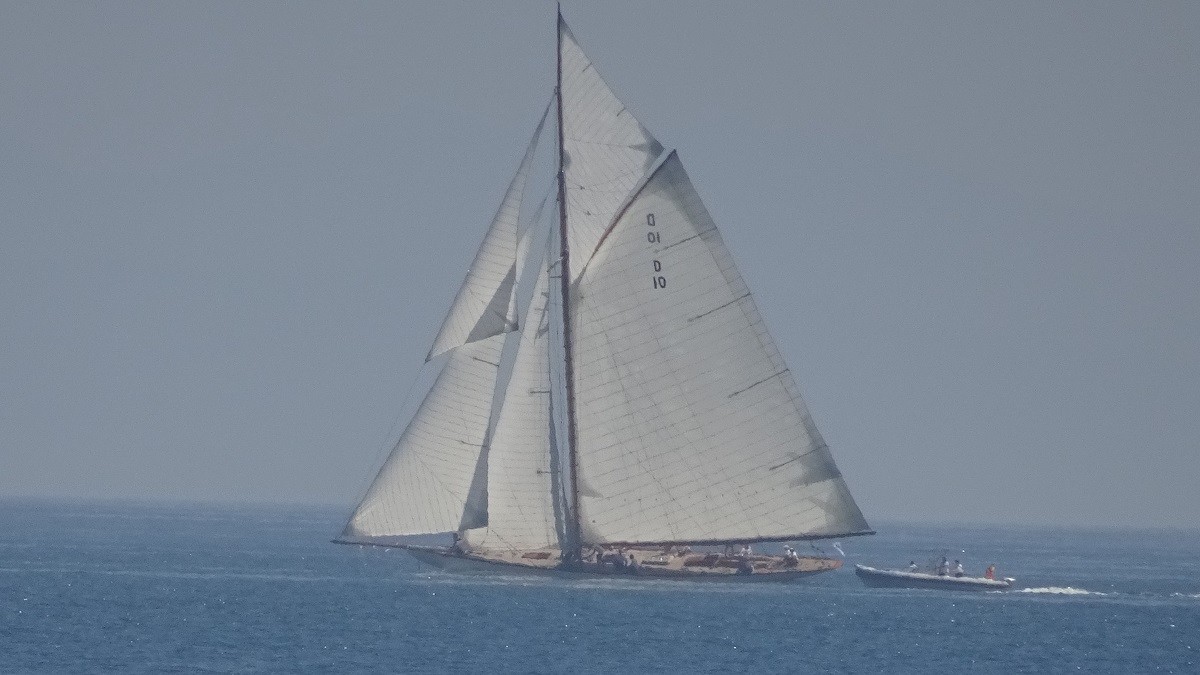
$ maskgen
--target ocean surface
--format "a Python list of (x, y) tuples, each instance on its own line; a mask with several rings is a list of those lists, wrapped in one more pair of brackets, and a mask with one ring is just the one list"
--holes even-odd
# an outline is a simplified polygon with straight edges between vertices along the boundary
[[(0, 672), (484, 672), (736, 672), (1161, 672), (1200, 673), (1200, 536), (1197, 532), (912, 525), (873, 522), (880, 534), (822, 545), (826, 553), (845, 552), (845, 569), (788, 584), (687, 583), (620, 578), (585, 579), (461, 576), (430, 570), (401, 552), (332, 545), (346, 511), (314, 507), (225, 507), (0, 500)], [(939, 556), (944, 550), (977, 572), (990, 561), (1018, 581), (1014, 592), (977, 594), (864, 588), (851, 571), (854, 562), (895, 568)]]

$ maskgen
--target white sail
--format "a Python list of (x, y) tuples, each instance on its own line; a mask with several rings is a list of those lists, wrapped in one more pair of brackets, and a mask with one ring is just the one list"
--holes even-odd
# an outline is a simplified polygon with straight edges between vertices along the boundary
[[(449, 532), (460, 533), (468, 547), (486, 558), (553, 560), (519, 552), (559, 547), (565, 563), (579, 563), (576, 547), (585, 544), (713, 543), (845, 536), (869, 531), (715, 226), (674, 152), (664, 157), (662, 145), (630, 114), (595, 70), (560, 16), (559, 28), (562, 212), (567, 228), (562, 254), (533, 252), (540, 269), (522, 273), (527, 252), (543, 233), (540, 215), (522, 218), (521, 201), (531, 175), (543, 117), (427, 358), (448, 353), (445, 366), (345, 528), (344, 539), (390, 545), (392, 537)], [(571, 278), (554, 277), (570, 250)], [(575, 439), (561, 454), (556, 440)]]
[(843, 481), (718, 232), (673, 152), (647, 181), (605, 237), (581, 277), (572, 301), (574, 342), (580, 520), (585, 541), (600, 543), (776, 539), (856, 533), (869, 529)]
[(545, 112), (537, 126), (515, 175), (510, 183), (486, 235), (450, 308), (427, 356), (427, 361), (444, 352), (464, 344), (517, 329), (515, 283), (521, 272), (518, 266), (519, 214), (526, 181), (546, 118)]
[(467, 532), (466, 541), (472, 548), (522, 550), (558, 547), (559, 541), (552, 492), (554, 488), (551, 437), (548, 302), (548, 273), (544, 265), (534, 286), (532, 299), (524, 319), (512, 371), (487, 451), (488, 527)]
[(570, 242), (570, 248), (577, 256), (572, 269), (574, 278), (621, 206), (662, 152), (663, 147), (641, 124), (615, 95), (583, 52), (565, 23), (560, 20), (562, 123), (564, 161), (563, 166)]
[(440, 374), (345, 528), (344, 536), (355, 539), (456, 531), (464, 527), (474, 527), (486, 521), (486, 504), (471, 502), (483, 495), (472, 495), (472, 486), (486, 436), (504, 335), (499, 335), (467, 344), (452, 352)]

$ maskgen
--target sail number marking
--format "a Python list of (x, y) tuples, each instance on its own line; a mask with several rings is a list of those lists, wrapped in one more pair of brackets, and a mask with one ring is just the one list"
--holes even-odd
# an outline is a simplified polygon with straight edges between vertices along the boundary
[[(666, 276), (662, 274), (663, 268), (661, 261), (654, 259), (652, 262), (652, 285), (654, 289), (659, 289), (666, 288), (667, 284)], [(652, 245), (660, 244), (661, 240), (659, 231), (655, 229), (656, 225), (655, 216), (653, 213), (648, 213), (646, 217), (647, 228), (652, 228), (647, 231), (647, 241)]]

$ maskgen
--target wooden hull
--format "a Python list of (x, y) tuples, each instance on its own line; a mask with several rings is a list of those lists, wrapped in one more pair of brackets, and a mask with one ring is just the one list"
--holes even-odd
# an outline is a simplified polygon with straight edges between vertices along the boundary
[(511, 556), (491, 556), (484, 554), (458, 554), (442, 547), (404, 547), (413, 557), (431, 566), (451, 572), (474, 574), (506, 574), (567, 577), (628, 577), (696, 581), (752, 582), (785, 582), (837, 569), (843, 565), (841, 560), (828, 558), (806, 557), (789, 567), (781, 566), (782, 558), (763, 556), (754, 557), (751, 564), (739, 567), (723, 566), (684, 566), (681, 560), (678, 564), (658, 565), (643, 562), (634, 567), (618, 567), (611, 564), (581, 563), (574, 565), (562, 565), (556, 559), (536, 560), (524, 560)]
[(870, 587), (895, 588), (911, 588), (966, 591), (1002, 591), (1011, 588), (1013, 579), (1002, 580), (971, 577), (940, 576), (931, 574), (878, 569), (861, 565), (855, 565), (855, 573), (864, 584)]

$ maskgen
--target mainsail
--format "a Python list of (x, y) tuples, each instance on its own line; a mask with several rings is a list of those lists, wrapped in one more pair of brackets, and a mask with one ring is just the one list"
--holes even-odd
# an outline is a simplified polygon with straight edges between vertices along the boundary
[(712, 220), (673, 152), (648, 180), (606, 234), (581, 275), (573, 301), (580, 507), (584, 541), (606, 543), (741, 541), (846, 535), (869, 529), (845, 485)]

